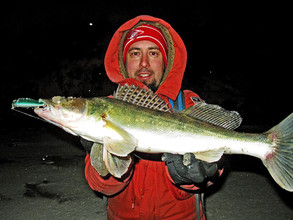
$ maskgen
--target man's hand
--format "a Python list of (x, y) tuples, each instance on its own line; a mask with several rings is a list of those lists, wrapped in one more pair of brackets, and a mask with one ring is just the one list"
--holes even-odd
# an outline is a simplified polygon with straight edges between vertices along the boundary
[[(180, 185), (186, 185), (191, 184), (200, 185), (204, 183), (209, 179), (218, 176), (218, 167), (216, 163), (210, 163), (196, 159), (193, 153), (184, 154), (185, 156), (181, 155), (168, 153), (164, 153), (161, 160), (165, 161), (168, 168), (169, 173), (175, 184)], [(189, 159), (188, 163), (186, 166), (183, 164), (184, 158), (187, 156)], [(186, 165), (186, 160), (185, 163)]]

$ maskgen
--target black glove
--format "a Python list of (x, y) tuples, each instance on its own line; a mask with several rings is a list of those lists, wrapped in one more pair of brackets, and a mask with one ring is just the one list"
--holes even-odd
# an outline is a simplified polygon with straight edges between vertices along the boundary
[(80, 141), (86, 151), (89, 153), (91, 152), (91, 149), (94, 142), (92, 142), (80, 137)]
[(200, 185), (206, 183), (207, 180), (214, 178), (219, 175), (218, 174), (218, 167), (216, 163), (210, 163), (196, 159), (194, 155), (195, 154), (190, 153), (190, 155), (188, 155), (190, 159), (187, 166), (186, 167), (183, 163), (183, 155), (174, 154), (168, 153), (164, 153), (161, 160), (165, 161), (168, 168), (169, 173), (174, 182), (178, 185), (184, 185), (191, 184)]

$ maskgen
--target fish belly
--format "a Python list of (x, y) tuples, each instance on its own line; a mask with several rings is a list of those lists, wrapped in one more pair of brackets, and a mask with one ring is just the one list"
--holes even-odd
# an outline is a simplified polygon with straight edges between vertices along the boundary
[(162, 153), (166, 152), (175, 154), (196, 153), (202, 152), (223, 150), (223, 153), (230, 154), (243, 154), (253, 156), (258, 158), (263, 159), (268, 152), (269, 148), (269, 144), (255, 141), (234, 139), (228, 139), (210, 136), (197, 135), (185, 133), (168, 132), (162, 133), (163, 132), (141, 131), (135, 131), (132, 135), (138, 139), (138, 146), (135, 151), (150, 153)]

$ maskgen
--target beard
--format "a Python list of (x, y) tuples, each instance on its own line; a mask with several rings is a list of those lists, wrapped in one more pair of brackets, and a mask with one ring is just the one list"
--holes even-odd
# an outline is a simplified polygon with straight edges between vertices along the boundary
[(154, 81), (150, 83), (142, 82), (143, 83), (151, 90), (154, 92), (156, 92), (159, 86), (158, 86), (156, 81), (154, 79)]
[(155, 82), (151, 83), (149, 83), (142, 81), (142, 83), (148, 87), (151, 91), (155, 92), (158, 88), (158, 85), (157, 87)]

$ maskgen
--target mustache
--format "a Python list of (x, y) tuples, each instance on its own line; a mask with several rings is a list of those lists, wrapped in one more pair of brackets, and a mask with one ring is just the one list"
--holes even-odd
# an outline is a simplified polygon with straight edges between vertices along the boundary
[(136, 71), (135, 70), (135, 75), (137, 75), (142, 72), (144, 73), (148, 73), (152, 74), (155, 73), (151, 70), (147, 68), (144, 67), (140, 69)]

